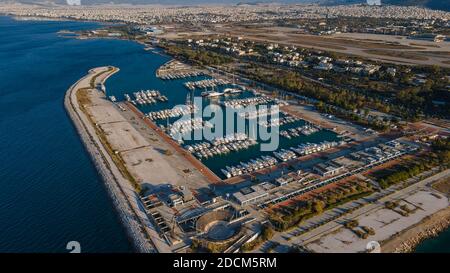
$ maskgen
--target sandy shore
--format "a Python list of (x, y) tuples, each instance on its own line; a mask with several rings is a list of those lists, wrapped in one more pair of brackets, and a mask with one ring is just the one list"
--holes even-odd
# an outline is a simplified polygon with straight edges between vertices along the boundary
[(450, 227), (450, 206), (432, 215), (427, 217), (420, 222), (409, 228), (395, 235), (391, 238), (382, 243), (382, 252), (393, 253), (397, 253), (412, 252), (423, 240), (437, 236), (441, 232)]
[[(156, 249), (150, 239), (144, 222), (137, 209), (138, 205), (136, 199), (127, 187), (118, 171), (102, 146), (91, 123), (80, 108), (76, 95), (77, 91), (82, 88), (89, 88), (91, 79), (102, 72), (107, 71), (108, 67), (101, 67), (90, 70), (88, 75), (82, 78), (69, 88), (65, 96), (64, 103), (66, 109), (82, 141), (102, 179), (117, 212), (120, 220), (126, 230), (127, 234), (135, 249), (139, 252), (156, 252)], [(102, 74), (96, 82), (104, 83), (107, 78), (118, 71), (116, 70)]]

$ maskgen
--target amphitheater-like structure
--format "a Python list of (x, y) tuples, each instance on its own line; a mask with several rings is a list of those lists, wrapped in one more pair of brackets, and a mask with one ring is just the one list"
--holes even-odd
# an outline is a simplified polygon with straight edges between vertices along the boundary
[(196, 223), (196, 229), (199, 234), (203, 235), (204, 238), (208, 240), (217, 242), (230, 240), (232, 238), (239, 232), (239, 227), (235, 225), (230, 224), (233, 214), (228, 210), (218, 210), (206, 213), (199, 218)]

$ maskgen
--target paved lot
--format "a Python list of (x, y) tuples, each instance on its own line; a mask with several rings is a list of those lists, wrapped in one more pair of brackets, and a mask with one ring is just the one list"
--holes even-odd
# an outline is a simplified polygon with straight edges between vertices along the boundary
[[(416, 178), (409, 179), (410, 186), (397, 191), (393, 188), (376, 193), (363, 199), (347, 203), (323, 214), (305, 221), (300, 227), (289, 232), (277, 233), (272, 240), (281, 244), (277, 249), (278, 252), (286, 252), (289, 245), (298, 244), (309, 247), (309, 244), (330, 234), (332, 236), (338, 230), (342, 228), (343, 221), (351, 219), (358, 219), (384, 208), (386, 201), (405, 199), (413, 201), (420, 205), (420, 199), (423, 198), (423, 205), (424, 209), (423, 213), (419, 213), (409, 220), (414, 220), (414, 217), (423, 217), (434, 213), (447, 202), (448, 207), (450, 204), (447, 198), (437, 199), (441, 201), (436, 202), (434, 195), (429, 194), (431, 192), (442, 195), (431, 189), (428, 185), (445, 177), (450, 176), (450, 170), (446, 170), (424, 179)], [(311, 231), (296, 237), (288, 242), (285, 238), (292, 237), (293, 231), (298, 231), (307, 226), (318, 223), (324, 221), (327, 223)], [(366, 205), (349, 214), (332, 221), (327, 220), (339, 212), (358, 205), (362, 203)], [(409, 226), (406, 224), (402, 226), (398, 226), (396, 233)], [(429, 192), (423, 195), (415, 195), (421, 191)], [(386, 230), (383, 233), (386, 240), (389, 237)], [(355, 247), (352, 252), (365, 250)], [(381, 196), (386, 196), (373, 203), (370, 202), (377, 199)]]
[[(419, 190), (409, 196), (400, 202), (400, 206), (406, 204), (411, 210), (415, 205), (419, 208), (414, 213), (410, 213), (407, 217), (401, 216), (399, 213), (389, 209), (380, 207), (380, 209), (371, 211), (361, 216), (357, 217), (360, 226), (365, 226), (373, 228), (376, 232), (376, 234), (365, 239), (358, 238), (356, 234), (350, 230), (343, 227), (306, 245), (307, 248), (316, 252), (349, 252), (364, 251), (367, 244), (371, 241), (376, 241), (380, 242), (387, 239), (398, 232), (407, 228), (421, 221), (423, 218), (449, 206), (448, 200), (442, 195), (433, 194), (428, 190)], [(398, 207), (396, 210), (400, 210)]]
[(109, 142), (114, 150), (120, 152), (133, 150), (145, 146), (149, 146), (149, 143), (127, 122), (114, 122), (110, 123), (104, 123), (99, 126), (107, 136)]

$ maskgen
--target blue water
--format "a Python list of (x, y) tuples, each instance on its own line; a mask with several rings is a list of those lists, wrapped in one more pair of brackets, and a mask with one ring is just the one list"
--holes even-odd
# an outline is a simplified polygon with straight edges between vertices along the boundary
[[(98, 27), (96, 23), (37, 21), (17, 21), (11, 18), (0, 16), (0, 186), (0, 252), (68, 252), (65, 248), (68, 241), (79, 241), (83, 252), (129, 252), (133, 250), (116, 216), (108, 196), (63, 107), (63, 97), (69, 86), (86, 74), (89, 69), (96, 66), (113, 65), (120, 68), (120, 72), (111, 77), (106, 84), (107, 92), (123, 100), (123, 93), (130, 93), (142, 89), (159, 89), (170, 99), (170, 105), (158, 104), (141, 110), (152, 111), (184, 103), (188, 92), (182, 85), (183, 80), (165, 81), (155, 78), (155, 70), (170, 58), (144, 50), (142, 45), (127, 41), (111, 40), (81, 40), (60, 36), (56, 33), (61, 30), (73, 30), (90, 29)], [(232, 165), (232, 157), (204, 162), (217, 173), (224, 163)], [(316, 142), (323, 139), (334, 139), (336, 135), (327, 131), (322, 134), (296, 140)], [(432, 247), (427, 247), (422, 251), (429, 252), (440, 251), (445, 246), (426, 241)], [(255, 157), (256, 151), (248, 150), (239, 155), (239, 160)], [(294, 145), (288, 141), (283, 141), (282, 146)]]
[[(209, 77), (203, 76), (193, 77), (185, 79), (171, 80), (163, 80), (155, 77), (155, 71), (161, 64), (170, 58), (153, 54), (158, 61), (154, 60), (150, 63), (145, 63), (143, 67), (141, 62), (133, 63), (133, 70), (127, 70), (125, 75), (122, 71), (110, 77), (106, 83), (106, 88), (108, 95), (113, 95), (119, 100), (125, 100), (124, 94), (128, 94), (134, 99), (133, 93), (140, 90), (153, 89), (159, 90), (162, 94), (166, 95), (169, 101), (155, 104), (136, 106), (144, 113), (166, 109), (170, 109), (175, 106), (185, 104), (190, 91), (182, 84), (188, 81), (196, 81), (204, 79)], [(242, 162), (246, 162), (264, 155), (274, 156), (272, 152), (261, 152), (260, 143), (248, 149), (212, 157), (208, 159), (202, 159), (203, 164), (221, 178), (226, 178), (221, 170), (228, 166), (233, 166)], [(331, 141), (338, 140), (337, 134), (328, 130), (322, 130), (309, 136), (302, 136), (290, 139), (280, 137), (279, 142), (278, 149), (288, 149), (291, 147), (296, 147), (300, 144), (309, 142), (314, 143), (318, 143), (326, 140)], [(209, 105), (214, 104), (221, 108), (224, 114), (226, 109), (222, 106), (219, 106), (219, 102), (223, 100), (239, 99), (251, 97), (255, 96), (254, 92), (246, 91), (235, 95), (212, 99), (206, 98), (201, 98), (201, 104), (195, 104), (199, 109), (203, 109)], [(190, 137), (189, 140), (184, 139), (183, 145), (189, 145), (205, 141), (204, 139), (194, 139), (194, 131), (183, 136), (184, 137)], [(281, 126), (278, 130), (283, 130), (304, 125), (304, 121), (303, 120)], [(179, 119), (178, 117), (167, 120), (161, 120), (155, 121), (156, 124), (166, 126), (167, 122), (172, 123)], [(204, 89), (194, 89), (193, 96), (200, 98)], [(223, 128), (221, 136), (224, 136), (230, 133), (229, 128)], [(232, 85), (217, 86), (219, 92)], [(223, 114), (223, 125), (227, 124), (226, 119), (227, 115)], [(249, 132), (249, 123), (244, 121)], [(236, 130), (236, 126), (237, 122), (235, 122), (232, 130)], [(236, 117), (236, 119), (244, 119)]]
[(80, 40), (60, 37), (55, 33), (61, 29), (74, 30), (96, 28), (94, 23), (31, 21), (16, 21), (8, 17), (0, 17), (0, 189), (0, 252), (66, 252), (67, 241), (80, 241), (82, 252), (129, 252), (133, 250), (118, 220), (108, 196), (63, 107), (63, 98), (66, 90), (92, 67), (111, 64), (123, 68), (122, 72), (132, 75), (134, 70), (160, 62), (158, 55), (152, 57), (137, 44), (123, 41), (103, 40)]
[(447, 229), (436, 237), (428, 239), (422, 242), (415, 250), (416, 253), (450, 253), (450, 229)]

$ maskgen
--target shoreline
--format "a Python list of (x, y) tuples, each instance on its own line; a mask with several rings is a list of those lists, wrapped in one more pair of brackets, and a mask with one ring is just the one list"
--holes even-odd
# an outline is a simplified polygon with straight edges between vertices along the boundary
[[(403, 230), (382, 242), (382, 247), (383, 251), (400, 253), (409, 252), (413, 252), (416, 247), (425, 240), (437, 236), (450, 227), (450, 207), (437, 212), (423, 219), (418, 223), (411, 226), (404, 230)], [(108, 191), (108, 194), (113, 201), (115, 208), (119, 214), (119, 218), (126, 230), (128, 236), (137, 250), (141, 252), (139, 243), (136, 243), (135, 233), (132, 230), (130, 233), (130, 225), (124, 218), (122, 208), (119, 207), (124, 204), (117, 203), (116, 189), (111, 189), (115, 185), (110, 185), (112, 181), (108, 181), (108, 177), (99, 168), (106, 167), (97, 161), (102, 159), (97, 158), (98, 154), (90, 150), (91, 149), (96, 147), (88, 147), (90, 143), (87, 143), (79, 129), (71, 114), (69, 114), (81, 138), (84, 145), (88, 151), (92, 160), (104, 182), (104, 184)], [(147, 50), (145, 43), (131, 39), (118, 39), (134, 42), (144, 46), (144, 50)], [(113, 75), (115, 73), (111, 73), (104, 79), (102, 83), (106, 81), (108, 77)], [(84, 78), (89, 76), (91, 74), (88, 74), (77, 82), (71, 88)], [(173, 61), (175, 58), (169, 55), (165, 55), (173, 58), (169, 62)]]
[[(125, 230), (128, 237), (136, 251), (145, 253), (152, 252), (157, 252), (156, 247), (152, 244), (148, 234), (145, 231), (145, 226), (133, 207), (118, 178), (111, 169), (111, 164), (106, 157), (94, 135), (89, 131), (96, 130), (89, 124), (87, 124), (83, 118), (84, 113), (80, 113), (78, 102), (76, 98), (76, 94), (79, 89), (83, 81), (90, 80), (97, 75), (96, 70), (105, 68), (106, 67), (90, 69), (89, 73), (80, 79), (69, 88), (65, 94), (64, 103), (65, 108), (76, 130), (98, 173), (101, 178), (116, 211), (120, 221)], [(118, 71), (118, 68), (107, 75), (101, 82), (103, 85), (106, 79)]]
[(392, 236), (388, 239), (381, 243), (382, 252), (393, 253), (409, 253), (414, 252), (419, 245), (426, 240), (439, 236), (443, 232), (450, 228), (450, 207), (448, 207), (426, 217), (416, 224)]

